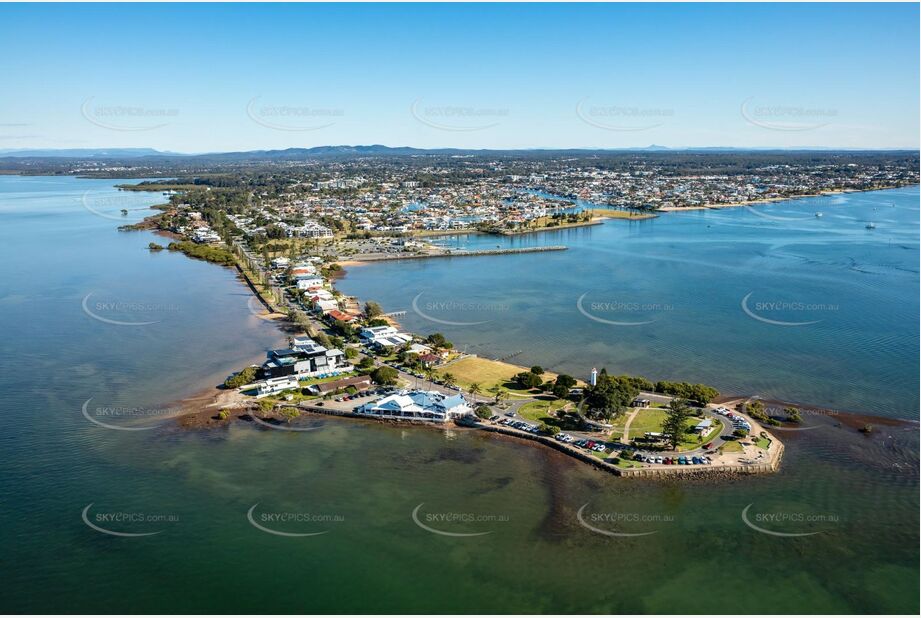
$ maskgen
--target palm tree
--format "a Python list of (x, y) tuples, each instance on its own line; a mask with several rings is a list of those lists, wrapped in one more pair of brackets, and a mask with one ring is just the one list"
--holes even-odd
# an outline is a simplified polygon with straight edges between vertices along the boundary
[(469, 389), (470, 394), (473, 396), (474, 404), (478, 403), (477, 402), (476, 395), (481, 392), (481, 387), (479, 383), (474, 382), (470, 384)]
[(432, 367), (428, 366), (424, 368), (423, 372), (429, 384), (430, 389), (432, 388), (434, 379), (436, 375), (435, 371)]
[(508, 391), (502, 388), (498, 387), (495, 390), (495, 403), (498, 404), (502, 400), (508, 399), (509, 395)]
[(456, 385), (456, 380), (452, 373), (445, 373), (442, 377), (444, 384), (449, 387), (452, 387)]

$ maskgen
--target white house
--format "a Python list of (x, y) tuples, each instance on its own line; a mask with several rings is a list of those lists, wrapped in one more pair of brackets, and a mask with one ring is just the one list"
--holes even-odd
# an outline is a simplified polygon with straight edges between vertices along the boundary
[(400, 331), (392, 326), (376, 326), (374, 327), (369, 327), (361, 329), (359, 333), (359, 337), (367, 342), (372, 342), (375, 338), (385, 336), (396, 334)]
[(364, 328), (358, 333), (363, 342), (372, 347), (383, 348), (389, 348), (406, 344), (412, 342), (412, 335), (398, 331), (397, 329), (391, 326), (378, 326), (372, 327)]
[(419, 355), (431, 354), (434, 351), (428, 346), (416, 343), (413, 343), (408, 349), (409, 352)]
[(321, 277), (313, 276), (302, 278), (297, 278), (297, 288), (300, 290), (306, 290), (310, 288), (316, 287), (320, 287), (324, 284), (324, 280)]
[(287, 390), (299, 388), (299, 381), (295, 378), (288, 375), (283, 377), (270, 378), (261, 382), (256, 383), (257, 389), (257, 398), (261, 398)]
[(321, 300), (334, 300), (334, 295), (328, 290), (321, 288), (309, 292), (310, 299), (314, 302), (317, 302)]
[(305, 276), (314, 275), (317, 273), (315, 266), (307, 262), (300, 262), (292, 266), (291, 274), (296, 277), (301, 276)]
[(406, 344), (412, 342), (412, 335), (398, 331), (394, 326), (377, 326), (364, 328), (359, 332), (359, 336), (364, 343), (372, 347), (383, 348), (389, 348)]
[(314, 303), (315, 309), (320, 312), (325, 313), (339, 309), (338, 304), (335, 300), (319, 300)]

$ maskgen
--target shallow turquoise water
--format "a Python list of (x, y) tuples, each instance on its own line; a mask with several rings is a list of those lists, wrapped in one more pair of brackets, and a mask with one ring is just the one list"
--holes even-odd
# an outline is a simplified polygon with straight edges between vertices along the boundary
[[(0, 264), (0, 313), (4, 430), (0, 435), (1, 608), (6, 612), (591, 612), (602, 613), (918, 612), (918, 426), (885, 427), (867, 437), (831, 423), (786, 437), (787, 451), (780, 474), (757, 478), (703, 483), (626, 481), (591, 470), (553, 451), (474, 433), (314, 418), (298, 421), (317, 430), (290, 434), (240, 423), (215, 431), (182, 431), (169, 423), (138, 433), (95, 426), (80, 413), (82, 404), (157, 411), (281, 342), (282, 336), (248, 311), (248, 295), (230, 270), (167, 253), (147, 253), (153, 234), (115, 232), (123, 206), (135, 221), (157, 196), (116, 193), (112, 181), (0, 177)], [(751, 519), (765, 529), (812, 536), (777, 537), (747, 528), (740, 516), (749, 503)], [(87, 293), (89, 309), (105, 318), (155, 324), (123, 327), (94, 319), (82, 310)], [(605, 530), (646, 536), (611, 537), (580, 526), (577, 512), (585, 505), (583, 520)], [(280, 532), (325, 534), (286, 538), (259, 530), (246, 519), (251, 508), (256, 522)], [(423, 530), (411, 518), (416, 507), (419, 521), (442, 532), (490, 534), (473, 537), (447, 537)], [(81, 518), (86, 507), (89, 522), (113, 531), (154, 536), (118, 538), (90, 528)], [(117, 219), (100, 218), (83, 208), (87, 190), (94, 195), (92, 207)], [(744, 586), (745, 594), (728, 593), (732, 581)], [(165, 420), (155, 416), (133, 426), (151, 426)]]

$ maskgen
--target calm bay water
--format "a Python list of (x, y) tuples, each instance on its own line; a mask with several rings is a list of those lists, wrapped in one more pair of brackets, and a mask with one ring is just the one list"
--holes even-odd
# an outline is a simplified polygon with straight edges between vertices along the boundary
[(916, 188), (829, 196), (739, 208), (671, 213), (644, 222), (611, 221), (603, 225), (512, 237), (467, 235), (441, 238), (439, 244), (473, 249), (566, 244), (567, 252), (390, 262), (352, 268), (338, 286), (347, 293), (381, 302), (387, 311), (409, 310), (402, 323), (413, 332), (443, 332), (470, 352), (493, 358), (509, 357), (522, 366), (538, 364), (585, 378), (593, 366), (608, 368), (609, 372), (642, 374), (652, 379), (689, 380), (712, 384), (725, 393), (757, 395), (891, 417), (919, 419), (919, 192)]
[[(281, 341), (282, 336), (247, 310), (248, 294), (229, 269), (145, 249), (153, 234), (116, 232), (122, 207), (134, 221), (162, 197), (115, 192), (116, 181), (0, 176), (0, 310), (5, 428), (0, 459), (3, 548), (0, 608), (7, 612), (792, 612), (916, 612), (918, 608), (918, 439), (916, 426), (894, 426), (865, 437), (832, 423), (789, 435), (782, 472), (766, 477), (705, 483), (625, 481), (599, 473), (551, 451), (464, 431), (397, 427), (335, 419), (305, 419), (315, 431), (291, 433), (234, 424), (220, 431), (182, 431), (158, 416), (174, 401), (223, 376)], [(812, 232), (813, 220), (799, 224), (812, 239), (805, 250), (795, 229), (786, 233), (737, 211), (676, 215), (638, 224), (615, 223), (549, 237), (574, 248), (559, 254), (400, 263), (352, 269), (342, 285), (393, 310), (416, 304), (441, 318), (467, 322), (489, 302), (505, 344), (476, 340), (477, 327), (436, 326), (463, 342), (575, 369), (593, 364), (663, 376), (704, 379), (723, 386), (820, 402), (842, 390), (817, 384), (801, 393), (778, 389), (811, 383), (818, 360), (780, 371), (774, 355), (791, 349), (807, 360), (823, 328), (835, 327), (840, 359), (823, 379), (838, 385), (846, 364), (855, 376), (847, 394), (872, 381), (865, 374), (888, 376), (887, 406), (918, 415), (906, 393), (917, 383), (917, 357), (905, 358), (904, 345), (917, 347), (917, 192), (888, 192), (896, 210), (878, 215), (875, 237), (856, 222), (847, 262), (814, 256), (810, 247), (836, 243), (837, 234)], [(583, 318), (574, 303), (585, 292), (584, 310), (621, 322), (593, 304), (622, 299), (661, 303), (657, 325), (695, 303), (718, 307), (715, 297), (739, 304), (746, 293), (788, 294), (782, 283), (815, 261), (819, 267), (807, 301), (837, 302), (841, 307), (812, 330), (761, 323), (730, 307), (699, 324), (713, 334), (709, 342), (646, 334), (653, 358), (642, 366), (641, 327), (618, 327)], [(840, 336), (851, 322), (848, 299), (875, 297), (886, 306), (862, 305), (863, 320), (879, 342), (868, 362)], [(132, 427), (160, 425), (148, 431), (109, 430), (85, 419), (80, 407), (151, 412)], [(690, 285), (679, 255), (715, 275)], [(438, 307), (452, 289), (480, 306)], [(743, 349), (738, 342), (761, 326), (777, 333)], [(741, 514), (749, 504), (748, 520), (767, 531), (813, 535), (784, 538), (746, 527)], [(898, 216), (915, 223), (907, 238), (887, 226)], [(846, 394), (838, 405), (868, 410), (864, 395)], [(644, 535), (609, 537), (580, 526), (578, 512), (597, 529)], [(726, 251), (713, 253), (698, 234), (718, 235)], [(251, 508), (253, 522), (275, 531), (324, 535), (283, 537), (258, 529), (246, 519)], [(571, 340), (596, 325), (619, 334)], [(402, 283), (421, 287), (391, 298), (383, 292)], [(484, 536), (454, 537), (431, 533), (412, 521), (435, 529)], [(836, 269), (864, 277), (842, 288)], [(153, 536), (127, 537), (100, 533), (87, 523), (113, 531)], [(548, 328), (553, 314), (567, 324), (565, 333)], [(549, 242), (542, 236), (514, 238), (509, 243)], [(854, 212), (833, 213), (829, 203), (822, 222)], [(470, 238), (462, 242), (494, 245), (496, 239)]]

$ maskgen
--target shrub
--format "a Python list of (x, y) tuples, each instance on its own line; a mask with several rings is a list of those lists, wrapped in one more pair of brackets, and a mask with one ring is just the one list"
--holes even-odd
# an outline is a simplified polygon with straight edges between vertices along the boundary
[(398, 375), (396, 370), (390, 367), (382, 366), (374, 369), (370, 374), (372, 380), (376, 383), (382, 385), (391, 385), (396, 384)]
[(171, 251), (180, 251), (190, 257), (228, 266), (232, 266), (235, 262), (233, 254), (225, 247), (221, 246), (198, 244), (188, 241), (168, 243), (167, 249)]
[(558, 431), (554, 427), (550, 425), (545, 422), (540, 422), (538, 425), (538, 429), (541, 434), (546, 435), (553, 435)]
[(543, 381), (538, 374), (529, 371), (527, 372), (522, 372), (514, 376), (514, 381), (523, 388), (531, 389), (540, 387)]
[(793, 423), (802, 423), (802, 418), (799, 409), (792, 407), (787, 407), (783, 409), (786, 416), (786, 421)]
[(489, 419), (492, 415), (492, 410), (487, 405), (483, 404), (476, 405), (475, 412), (476, 416), (482, 419)]
[(300, 411), (295, 408), (290, 407), (286, 407), (282, 409), (281, 414), (289, 420), (296, 418), (300, 415)]
[(227, 378), (224, 383), (224, 387), (231, 389), (238, 388), (242, 386), (253, 382), (256, 378), (257, 368), (254, 366), (249, 366)]

